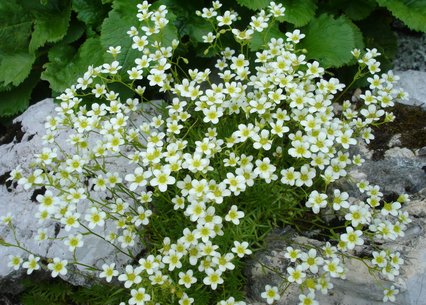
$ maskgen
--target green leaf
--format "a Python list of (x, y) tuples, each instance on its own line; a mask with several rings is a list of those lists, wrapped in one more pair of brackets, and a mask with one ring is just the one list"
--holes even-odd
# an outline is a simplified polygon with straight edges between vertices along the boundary
[(213, 31), (213, 28), (211, 24), (204, 19), (198, 16), (194, 16), (194, 17), (189, 19), (186, 25), (185, 29), (191, 40), (191, 41), (196, 42), (203, 42), (202, 36), (204, 36)]
[(14, 88), (15, 87), (11, 84), (7, 85), (1, 85), (0, 88), (0, 92), (10, 91), (10, 90)]
[(113, 1), (112, 2), (112, 7), (114, 11), (128, 18), (133, 18), (133, 22), (137, 21), (136, 17), (137, 9), (137, 5), (141, 2), (137, 0), (115, 0)]
[[(135, 24), (136, 9), (133, 15), (123, 15), (114, 10), (109, 13), (109, 17), (103, 22), (100, 39), (103, 50), (107, 50), (109, 46), (122, 46), (121, 53), (117, 55), (117, 59), (120, 63), (123, 72), (119, 74), (126, 78), (127, 73), (125, 72), (135, 65), (134, 61), (141, 53), (135, 50), (130, 47), (133, 43), (132, 39), (127, 34), (127, 32), (131, 26)], [(112, 58), (108, 54), (106, 58)]]
[(358, 24), (362, 32), (363, 30), (366, 47), (371, 48), (377, 48), (380, 53), (382, 54), (379, 59), (381, 63), (382, 70), (385, 70), (386, 68), (390, 68), (396, 54), (397, 48), (397, 43), (396, 34), (392, 31), (391, 26), (392, 21), (393, 23), (393, 18), (377, 11), (367, 18), (360, 22)]
[(60, 11), (55, 11), (39, 13), (35, 20), (34, 25), (34, 33), (33, 31), (29, 47), (30, 52), (33, 52), (48, 42), (56, 42), (62, 39), (66, 35), (69, 24), (71, 13), (71, 7), (68, 5), (66, 8)]
[(62, 44), (69, 44), (74, 42), (80, 38), (84, 33), (86, 29), (85, 24), (78, 20), (72, 20), (69, 25), (67, 33), (64, 37), (60, 42)]
[[(102, 23), (101, 38), (101, 43), (104, 49), (106, 49), (110, 46), (122, 46), (121, 53), (116, 57), (122, 66), (122, 71), (120, 74), (124, 79), (128, 78), (126, 71), (132, 68), (135, 64), (134, 62), (137, 57), (141, 56), (141, 52), (138, 51), (131, 48), (133, 41), (127, 34), (127, 32), (131, 26), (137, 25), (137, 20), (136, 16), (137, 12), (136, 2), (129, 0), (116, 0), (113, 5), (114, 9), (110, 12), (108, 18)], [(172, 39), (178, 39), (176, 27), (170, 21), (160, 33), (148, 37), (148, 39), (151, 43), (155, 41), (159, 42), (164, 46), (170, 46)], [(169, 11), (166, 17), (172, 21), (175, 17), (173, 13)], [(130, 2), (134, 2), (134, 5), (128, 3)]]
[(33, 73), (20, 85), (8, 91), (0, 92), (0, 117), (11, 116), (23, 111), (28, 108), (29, 102), (33, 88), (34, 88), (39, 80), (39, 73)]
[(103, 54), (104, 54), (99, 38), (88, 38), (76, 53), (73, 47), (66, 45), (59, 45), (52, 48), (49, 52), (49, 62), (44, 65), (45, 71), (41, 74), (41, 79), (48, 81), (50, 84), (50, 88), (55, 91), (60, 92), (64, 90), (74, 83), (75, 83), (77, 78), (82, 76), (86, 72), (89, 65), (98, 66), (104, 62)]
[(377, 5), (377, 3), (373, 0), (359, 0), (355, 1), (349, 1), (345, 2), (346, 6), (344, 10), (345, 14), (351, 19), (356, 21), (364, 19), (370, 15), (375, 9)]
[(43, 16), (48, 16), (57, 13), (59, 13), (65, 9), (70, 6), (70, 0), (47, 0), (45, 4), (40, 1), (36, 0), (13, 0), (19, 3), (23, 8), (37, 18)]
[(101, 25), (103, 21), (107, 16), (111, 6), (106, 4), (103, 4), (101, 0), (91, 0), (89, 1), (85, 0), (72, 0), (72, 6), (73, 10), (77, 12), (77, 18), (83, 22), (88, 26), (97, 31), (100, 30)]
[(377, 2), (380, 6), (385, 7), (397, 18), (401, 19), (410, 29), (418, 31), (426, 32), (426, 1), (422, 0), (377, 0)]
[(0, 50), (12, 52), (17, 51), (23, 51), (27, 49), (32, 29), (32, 20), (30, 15), (19, 5), (11, 1), (0, 1)]
[(244, 6), (252, 10), (256, 10), (264, 8), (268, 6), (270, 2), (269, 0), (237, 0), (238, 4), (239, 4), (242, 6)]
[(351, 52), (354, 48), (363, 48), (362, 35), (359, 30), (348, 18), (341, 16), (336, 19), (326, 14), (324, 14), (314, 19), (301, 31), (307, 35), (301, 42), (299, 47), (307, 49), (307, 59), (316, 59), (325, 67), (340, 67), (351, 62), (353, 59)]
[(285, 12), (285, 16), (277, 18), (280, 21), (285, 21), (295, 25), (296, 27), (300, 27), (305, 25), (309, 23), (315, 15), (315, 12), (317, 8), (316, 1), (314, 0), (287, 0), (283, 1), (280, 1), (286, 9)]
[(31, 54), (26, 52), (4, 53), (0, 51), (0, 82), (3, 85), (13, 84), (14, 86), (18, 85), (26, 79), (30, 73), (34, 62), (36, 58), (34, 54)]
[(279, 25), (275, 23), (273, 25), (261, 32), (255, 32), (253, 35), (252, 39), (250, 40), (249, 47), (251, 51), (256, 51), (264, 48), (270, 40), (272, 38), (286, 38), (285, 34), (281, 32), (278, 26)]

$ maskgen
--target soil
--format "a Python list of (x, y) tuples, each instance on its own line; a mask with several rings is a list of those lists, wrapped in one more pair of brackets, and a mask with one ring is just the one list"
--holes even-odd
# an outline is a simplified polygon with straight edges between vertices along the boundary
[(391, 138), (397, 135), (400, 135), (400, 146), (408, 148), (412, 150), (420, 149), (426, 146), (426, 112), (420, 106), (412, 106), (400, 104), (397, 103), (392, 110), (396, 118), (394, 122), (383, 125), (373, 128), (373, 133), (375, 138), (368, 146), (368, 148), (374, 151), (373, 156), (373, 160), (383, 159), (385, 151), (389, 149), (389, 142)]
[(1, 125), (1, 130), (0, 128), (1, 133), (0, 138), (0, 145), (7, 144), (12, 142), (19, 143), (22, 139), (25, 133), (22, 130), (22, 126), (20, 122), (15, 122), (15, 123), (8, 125), (5, 126)]

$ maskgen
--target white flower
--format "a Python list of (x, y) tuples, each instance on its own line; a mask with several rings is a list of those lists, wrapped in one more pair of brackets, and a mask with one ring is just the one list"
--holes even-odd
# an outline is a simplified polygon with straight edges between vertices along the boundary
[(232, 205), (225, 218), (226, 221), (230, 221), (236, 225), (239, 225), (240, 221), (239, 219), (244, 217), (244, 212), (242, 211), (238, 211), (238, 207), (236, 205)]
[(20, 268), (23, 261), (21, 257), (18, 255), (9, 255), (9, 258), (8, 267), (12, 267), (14, 270), (18, 270)]
[(297, 29), (292, 32), (293, 33), (288, 32), (285, 34), (287, 37), (287, 41), (291, 42), (296, 44), (300, 42), (299, 41), (305, 37), (305, 34), (301, 34), (300, 32), (301, 31)]
[(89, 214), (86, 214), (85, 219), (85, 220), (89, 222), (88, 227), (91, 229), (95, 228), (97, 226), (103, 226), (105, 223), (106, 214), (103, 210), (99, 211), (98, 208), (94, 207), (92, 207)]
[(27, 273), (28, 275), (32, 273), (35, 270), (39, 270), (40, 268), (40, 264), (39, 266), (38, 262), (40, 259), (40, 257), (34, 257), (34, 255), (32, 254), (30, 254), (27, 260), (22, 264), (23, 268), (27, 269)]
[(317, 255), (317, 251), (314, 249), (310, 249), (308, 253), (303, 253), (301, 254), (301, 258), (303, 262), (302, 265), (303, 269), (307, 270), (308, 269), (314, 274), (318, 273), (318, 266), (319, 266), (323, 265), (324, 261), (322, 257), (318, 256)]
[(278, 291), (278, 287), (269, 285), (266, 285), (265, 287), (265, 291), (261, 293), (261, 297), (265, 299), (267, 299), (266, 300), (268, 304), (272, 304), (276, 301), (280, 300), (280, 295)]
[(103, 69), (100, 71), (103, 73), (113, 74), (117, 74), (118, 70), (120, 70), (122, 66), (119, 66), (119, 62), (118, 61), (114, 61), (110, 64), (106, 64), (108, 63), (103, 64), (102, 67)]
[(113, 268), (115, 268), (115, 263), (113, 263), (109, 265), (105, 264), (102, 265), (102, 270), (103, 270), (99, 275), (100, 278), (105, 278), (107, 282), (109, 282), (111, 281), (113, 277), (118, 276), (119, 272)]
[(137, 290), (132, 288), (131, 293), (132, 298), (129, 299), (129, 305), (143, 305), (147, 302), (151, 300), (151, 296), (148, 294), (146, 292), (145, 288), (138, 288)]
[(136, 227), (138, 227), (142, 224), (143, 225), (147, 225), (149, 222), (149, 218), (152, 214), (152, 211), (148, 209), (146, 211), (143, 207), (139, 206), (137, 209), (137, 215), (132, 218), (132, 222), (134, 223)]
[(288, 281), (292, 283), (295, 282), (298, 284), (301, 284), (304, 280), (306, 276), (306, 273), (303, 272), (303, 267), (300, 265), (296, 265), (296, 268), (290, 267), (287, 268), (287, 272), (289, 275), (287, 278)]
[(289, 246), (289, 247), (286, 248), (286, 251), (284, 255), (285, 258), (290, 259), (291, 262), (296, 262), (297, 259), (301, 257), (301, 251), (298, 249), (294, 249), (294, 248)]
[(234, 247), (230, 250), (235, 253), (236, 253), (238, 257), (242, 258), (243, 257), (246, 255), (248, 255), (252, 254), (252, 251), (247, 247), (249, 246), (248, 242), (244, 242), (234, 241)]
[(236, 12), (232, 13), (229, 11), (225, 11), (225, 13), (221, 16), (217, 16), (216, 18), (218, 22), (218, 26), (221, 27), (225, 25), (231, 25), (234, 20), (236, 20), (237, 16)]
[(394, 288), (396, 287), (392, 285), (390, 288), (388, 288), (384, 289), (384, 293), (383, 302), (392, 301), (390, 302), (395, 302), (396, 298), (395, 297), (396, 294), (398, 294), (399, 290)]
[(374, 252), (372, 253), (374, 258), (372, 259), (372, 263), (382, 268), (386, 266), (388, 262), (386, 258), (387, 258), (387, 255), (385, 251), (381, 251), (380, 253), (376, 251), (372, 251)]
[(332, 258), (334, 259), (325, 261), (325, 263), (323, 267), (323, 269), (329, 273), (331, 277), (335, 278), (341, 276), (339, 275), (343, 272), (343, 268), (340, 264), (340, 260), (337, 258)]
[(179, 272), (179, 279), (178, 283), (179, 285), (183, 285), (187, 288), (190, 288), (196, 281), (197, 283), (197, 278), (193, 276), (193, 271), (189, 269), (185, 272)]
[(298, 305), (319, 305), (318, 301), (315, 300), (315, 294), (311, 292), (312, 293), (306, 294), (308, 295), (302, 294), (300, 294), (299, 297), (300, 303), (299, 301)]
[(183, 254), (174, 250), (170, 250), (167, 255), (163, 256), (162, 261), (164, 263), (168, 265), (168, 269), (169, 271), (173, 271), (176, 267), (178, 269), (182, 267), (181, 259), (183, 256)]
[(73, 252), (77, 247), (82, 247), (84, 244), (83, 238), (82, 234), (78, 234), (76, 235), (70, 235), (66, 240), (65, 238), (64, 244), (69, 247), (69, 251)]
[(263, 129), (262, 131), (261, 129), (260, 136), (257, 132), (252, 135), (253, 145), (254, 148), (259, 150), (260, 149), (269, 150), (271, 149), (272, 141), (269, 137), (269, 131), (265, 129)]
[(341, 234), (340, 239), (345, 242), (348, 249), (353, 249), (355, 246), (364, 244), (364, 240), (361, 238), (362, 234), (363, 234), (361, 230), (356, 230), (356, 231), (351, 227), (346, 227), (346, 232), (348, 233)]
[(253, 173), (261, 178), (263, 178), (268, 184), (269, 182), (270, 184), (271, 180), (276, 180), (279, 178), (274, 173), (276, 169), (277, 168), (273, 165), (268, 157), (267, 157), (262, 160), (256, 160), (255, 165), (256, 163), (256, 167)]
[(307, 202), (306, 201), (306, 206), (312, 209), (315, 214), (318, 214), (321, 208), (323, 208), (327, 206), (327, 196), (326, 194), (322, 194), (317, 191), (313, 191), (309, 196), (309, 198)]
[(142, 271), (142, 267), (138, 267), (134, 268), (130, 265), (127, 265), (125, 269), (125, 273), (119, 275), (118, 280), (124, 282), (124, 286), (125, 288), (129, 288), (133, 285), (138, 284), (142, 281), (142, 277), (140, 275)]
[(61, 223), (65, 225), (65, 231), (67, 231), (67, 232), (71, 230), (71, 228), (77, 228), (80, 226), (79, 217), (80, 219), (80, 214), (75, 212), (67, 211), (63, 217), (60, 219)]
[(218, 269), (219, 270), (215, 270), (211, 268), (210, 268), (206, 270), (206, 274), (207, 276), (203, 279), (203, 283), (206, 285), (212, 286), (211, 287), (211, 289), (216, 290), (218, 285), (223, 283), (224, 281), (222, 277), (221, 278), (222, 272), (222, 271)]
[(152, 186), (158, 186), (160, 192), (165, 192), (167, 189), (168, 185), (174, 184), (177, 180), (172, 176), (170, 175), (171, 173), (170, 167), (166, 166), (165, 166), (160, 169), (162, 170), (154, 170), (153, 173), (154, 178), (151, 179), (150, 184)]
[(56, 257), (53, 260), (53, 262), (48, 264), (48, 269), (52, 271), (51, 276), (55, 278), (56, 277), (60, 274), (61, 275), (65, 275), (67, 274), (67, 270), (66, 267), (68, 263), (68, 261), (66, 260), (60, 260), (60, 258)]
[(346, 200), (349, 198), (349, 194), (346, 192), (342, 192), (338, 189), (335, 189), (333, 192), (334, 197), (332, 202), (333, 204), (333, 209), (337, 211), (338, 210), (340, 210), (340, 208), (348, 208), (349, 206), (349, 202)]
[(232, 270), (236, 267), (235, 266), (231, 261), (233, 260), (234, 256), (234, 254), (230, 253), (226, 253), (225, 255), (221, 255), (213, 257), (212, 261), (217, 267), (217, 268), (223, 272), (224, 272), (227, 270)]

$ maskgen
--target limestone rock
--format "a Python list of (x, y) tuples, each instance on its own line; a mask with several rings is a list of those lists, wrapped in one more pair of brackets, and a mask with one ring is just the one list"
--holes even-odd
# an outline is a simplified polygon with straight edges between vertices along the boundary
[[(404, 305), (425, 304), (426, 296), (426, 289), (422, 289), (426, 286), (426, 234), (424, 229), (426, 224), (426, 197), (422, 197), (411, 202), (404, 208), (414, 220), (409, 226), (405, 237), (390, 243), (386, 243), (386, 247), (402, 253), (405, 263), (401, 268), (401, 276), (397, 284), (399, 291), (395, 304)], [(288, 262), (281, 254), (286, 248), (295, 244), (318, 245), (319, 241), (307, 238), (296, 234), (291, 230), (274, 232), (268, 239), (274, 242), (269, 242), (266, 250), (256, 255), (247, 271), (249, 290), (249, 304), (267, 304), (259, 297), (267, 284), (280, 286), (282, 279), (274, 270), (285, 274)], [(334, 288), (327, 294), (316, 293), (316, 299), (320, 304), (329, 305), (379, 305), (390, 304), (382, 302), (383, 296), (382, 287), (389, 287), (390, 283), (382, 279), (374, 278), (363, 263), (355, 259), (347, 259), (344, 264), (348, 268), (346, 280), (333, 279)], [(298, 304), (298, 296), (300, 291), (295, 285), (291, 285), (283, 294), (277, 305), (291, 305)]]
[(426, 95), (426, 72), (411, 70), (406, 71), (395, 71), (395, 74), (401, 78), (398, 82), (398, 86), (402, 87), (409, 95), (409, 101), (402, 101), (403, 104), (411, 105), (420, 106), (426, 111), (426, 102), (424, 98)]
[[(47, 231), (48, 236), (62, 237), (71, 232), (64, 232), (60, 224), (48, 221), (40, 225), (34, 216), (38, 209), (38, 204), (35, 200), (36, 192), (25, 190), (20, 186), (13, 185), (5, 180), (11, 171), (19, 164), (24, 169), (28, 169), (35, 153), (39, 153), (42, 149), (42, 136), (44, 132), (44, 122), (47, 115), (55, 115), (55, 105), (51, 99), (47, 99), (32, 106), (23, 114), (15, 119), (14, 123), (22, 126), (22, 139), (16, 138), (11, 142), (0, 146), (0, 183), (0, 217), (10, 212), (14, 218), (13, 224), (16, 228), (17, 237), (24, 247), (41, 257), (59, 257), (63, 259), (73, 260), (72, 254), (61, 240), (56, 240), (39, 243), (34, 240), (38, 229), (44, 227)], [(103, 263), (115, 263), (118, 268), (130, 262), (129, 257), (119, 252), (109, 243), (95, 236), (86, 237), (84, 247), (77, 249), (76, 254), (78, 261), (85, 264), (101, 267)], [(0, 291), (19, 290), (16, 286), (1, 286), (7, 284), (13, 284), (13, 279), (19, 278), (24, 270), (13, 272), (7, 265), (9, 254), (23, 254), (18, 248), (0, 246)], [(85, 285), (89, 282), (83, 277), (69, 272), (64, 279), (75, 285)], [(13, 232), (4, 225), (0, 225), (0, 237), (9, 242), (14, 242)], [(113, 169), (121, 174), (125, 174), (127, 162), (118, 160)], [(58, 136), (59, 145), (64, 149), (69, 144), (65, 144), (66, 130)], [(131, 250), (136, 254), (142, 250), (142, 246), (139, 242)], [(109, 230), (113, 224), (107, 222), (104, 228), (99, 228), (98, 233)], [(148, 114), (151, 109), (146, 108)], [(79, 212), (84, 211), (84, 206)]]

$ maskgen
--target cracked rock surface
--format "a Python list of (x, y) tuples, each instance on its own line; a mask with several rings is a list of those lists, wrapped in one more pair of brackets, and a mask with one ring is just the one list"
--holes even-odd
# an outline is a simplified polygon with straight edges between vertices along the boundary
[[(35, 153), (39, 153), (42, 149), (42, 137), (44, 133), (44, 120), (49, 115), (55, 116), (55, 105), (52, 99), (47, 99), (32, 106), (23, 114), (14, 120), (15, 137), (11, 137), (7, 134), (0, 138), (0, 162), (0, 216), (11, 213), (13, 217), (13, 224), (16, 229), (16, 237), (23, 246), (40, 257), (58, 257), (72, 261), (72, 254), (64, 244), (62, 240), (52, 240), (39, 243), (34, 239), (39, 228), (45, 228), (49, 237), (55, 237), (60, 238), (73, 232), (65, 232), (60, 224), (49, 220), (40, 225), (38, 221), (34, 216), (38, 211), (38, 204), (35, 199), (37, 193), (43, 193), (43, 189), (33, 190), (25, 190), (21, 187), (6, 181), (11, 171), (19, 165), (25, 170), (29, 168)], [(118, 268), (129, 263), (130, 258), (118, 251), (109, 243), (93, 235), (89, 235), (84, 238), (84, 247), (76, 249), (77, 260), (84, 264), (100, 267), (105, 263), (115, 263)], [(21, 250), (11, 247), (0, 247), (0, 293), (19, 293), (21, 288), (18, 284), (18, 280), (23, 275), (25, 270), (12, 271), (7, 265), (9, 255), (22, 254)], [(61, 278), (75, 285), (88, 285), (90, 280), (81, 275), (81, 272), (69, 272)], [(13, 231), (1, 224), (0, 229), (0, 237), (9, 242), (14, 242)], [(110, 168), (122, 175), (127, 167), (127, 161), (117, 159), (117, 162)], [(65, 142), (68, 133), (61, 131), (57, 139), (60, 146), (64, 149), (69, 146)], [(107, 221), (104, 228), (97, 227), (93, 230), (98, 233), (109, 232), (114, 224)], [(141, 243), (136, 243), (131, 249), (134, 254), (142, 251), (143, 247)], [(86, 206), (80, 206), (79, 213), (84, 214)]]

